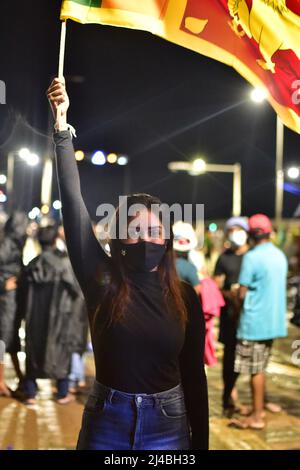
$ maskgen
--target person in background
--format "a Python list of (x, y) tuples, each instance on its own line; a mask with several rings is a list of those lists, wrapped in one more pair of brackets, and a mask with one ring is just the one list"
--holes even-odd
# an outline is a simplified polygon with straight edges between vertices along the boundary
[(254, 247), (244, 255), (239, 278), (239, 300), (241, 307), (241, 311), (237, 335), (238, 340), (237, 344), (234, 371), (238, 373), (251, 375), (252, 405), (251, 413), (244, 421), (233, 423), (242, 428), (263, 429), (265, 425), (264, 417), (265, 395), (265, 372), (270, 355), (273, 341), (276, 338), (285, 337), (287, 333), (286, 326), (286, 309), (287, 259), (281, 250), (274, 246), (270, 239), (272, 231), (272, 225), (270, 219), (265, 214), (257, 214), (249, 218), (249, 234)]
[[(74, 281), (78, 288), (78, 295), (74, 300), (72, 311), (72, 319), (73, 317), (71, 328), (71, 347), (72, 351), (71, 364), (71, 368), (69, 376), (69, 392), (74, 393), (78, 392), (86, 387), (85, 376), (84, 354), (87, 348), (88, 330), (88, 317), (83, 295), (74, 275)], [(65, 240), (65, 235), (63, 226), (60, 226), (58, 230), (58, 237), (56, 241), (56, 253), (63, 258), (64, 258), (66, 263), (70, 262), (68, 256)]]
[(57, 254), (56, 250), (57, 226), (52, 225), (39, 228), (38, 239), (42, 249), (41, 254), (30, 262), (28, 266), (24, 268), (20, 285), (21, 299), (19, 307), (25, 316), (26, 342), (25, 350), (26, 354), (26, 374), (24, 382), (24, 389), (27, 405), (35, 405), (36, 401), (37, 386), (36, 379), (41, 378), (55, 379), (57, 383), (57, 404), (67, 404), (74, 400), (73, 396), (68, 393), (68, 375), (70, 370), (72, 333), (72, 324), (73, 320), (72, 309), (74, 302), (78, 295), (78, 289), (74, 281), (74, 277), (69, 262)]
[(204, 360), (205, 365), (211, 366), (217, 364), (217, 358), (215, 352), (215, 344), (213, 330), (215, 317), (220, 315), (220, 309), (224, 304), (224, 300), (216, 284), (211, 278), (207, 276), (201, 281), (200, 280), (196, 267), (190, 259), (190, 255), (197, 246), (197, 240), (195, 232), (192, 225), (180, 221), (175, 223), (173, 227), (174, 239), (173, 244), (176, 256), (176, 268), (180, 278), (193, 286), (197, 293), (201, 303), (205, 321), (205, 337)]
[(232, 217), (225, 223), (225, 233), (229, 246), (220, 256), (215, 267), (214, 278), (218, 286), (222, 291), (225, 301), (225, 305), (222, 309), (220, 319), (219, 341), (224, 344), (222, 377), (223, 375), (223, 393), (222, 402), (224, 415), (231, 417), (235, 411), (240, 411), (241, 407), (238, 402), (238, 397), (235, 385), (238, 375), (234, 370), (235, 352), (237, 339), (236, 339), (238, 320), (237, 300), (238, 286), (238, 281), (243, 257), (249, 248), (247, 242), (249, 229), (247, 219), (243, 217)]
[(174, 239), (173, 246), (175, 251), (176, 261), (176, 269), (179, 276), (182, 280), (187, 282), (193, 286), (199, 296), (201, 290), (201, 285), (197, 270), (193, 263), (189, 261), (188, 256), (190, 251), (195, 249), (197, 245), (197, 240), (195, 232), (193, 228), (190, 224), (181, 221), (177, 221), (173, 226)]
[[(26, 232), (28, 221), (26, 215), (21, 212), (14, 212), (8, 219), (4, 228), (4, 237), (0, 245), (0, 340), (4, 342), (6, 352), (10, 354), (16, 374), (19, 380), (19, 387), (21, 387), (23, 377), (18, 358), (18, 353), (21, 347), (18, 331), (20, 326), (21, 320), (17, 314), (17, 283), (22, 267), (22, 254), (26, 236)], [(0, 365), (0, 396), (10, 396), (12, 392), (5, 383), (4, 376), (4, 360)]]

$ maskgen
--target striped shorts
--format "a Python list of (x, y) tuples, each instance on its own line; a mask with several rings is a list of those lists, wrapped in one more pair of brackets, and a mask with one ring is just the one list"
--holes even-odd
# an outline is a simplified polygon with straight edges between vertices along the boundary
[(238, 340), (236, 347), (234, 370), (236, 373), (249, 374), (255, 374), (259, 373), (264, 372), (267, 366), (270, 357), (273, 340), (255, 341), (242, 340)]

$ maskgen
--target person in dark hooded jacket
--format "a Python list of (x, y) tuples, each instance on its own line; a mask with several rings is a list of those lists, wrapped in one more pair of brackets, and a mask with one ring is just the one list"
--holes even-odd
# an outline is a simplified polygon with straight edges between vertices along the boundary
[[(72, 393), (77, 393), (86, 388), (85, 375), (84, 354), (87, 348), (88, 334), (89, 327), (88, 326), (88, 316), (83, 295), (79, 285), (74, 274), (74, 280), (78, 290), (78, 295), (73, 304), (72, 311), (73, 312), (72, 319), (71, 341), (72, 345), (71, 367), (69, 377), (69, 391)], [(64, 258), (66, 263), (69, 263), (70, 269), (72, 269), (67, 250), (65, 239), (65, 235), (63, 226), (60, 226), (58, 230), (58, 238), (56, 241), (56, 252), (59, 256)]]
[[(22, 269), (22, 254), (26, 237), (26, 232), (28, 221), (26, 215), (21, 212), (15, 212), (10, 216), (5, 225), (3, 239), (0, 245), (0, 340), (4, 343), (6, 352), (10, 353), (17, 377), (21, 383), (23, 378), (17, 354), (20, 349), (20, 342), (18, 332), (21, 323), (21, 319), (17, 312), (17, 281)], [(11, 393), (4, 381), (4, 363), (0, 363), (0, 396), (3, 395), (9, 396)]]
[(24, 271), (22, 285), (26, 332), (26, 372), (24, 387), (27, 405), (35, 404), (37, 389), (36, 378), (48, 378), (57, 380), (57, 403), (66, 404), (75, 399), (68, 392), (68, 378), (72, 348), (72, 307), (74, 300), (78, 295), (78, 291), (70, 265), (67, 261), (56, 252), (55, 241), (57, 237), (57, 226), (48, 226), (39, 229), (38, 237), (42, 248), (42, 253), (29, 263), (28, 267)]

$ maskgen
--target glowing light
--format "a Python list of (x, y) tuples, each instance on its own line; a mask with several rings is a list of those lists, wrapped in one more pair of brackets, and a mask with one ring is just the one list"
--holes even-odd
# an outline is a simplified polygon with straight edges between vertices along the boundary
[(107, 161), (112, 164), (116, 163), (118, 159), (117, 155), (114, 153), (110, 153), (107, 157)]
[(0, 203), (3, 203), (7, 201), (7, 196), (3, 193), (1, 191), (0, 196)]
[(122, 166), (124, 166), (128, 164), (128, 157), (126, 156), (120, 156), (117, 161), (118, 164)]
[(30, 154), (30, 155), (27, 160), (26, 159), (28, 165), (31, 166), (35, 166), (39, 163), (40, 159), (39, 159), (38, 155), (34, 154)]
[(45, 204), (41, 207), (41, 210), (42, 214), (46, 215), (47, 214), (49, 213), (49, 206)]
[(26, 336), (25, 331), (26, 330), (22, 327), (20, 327), (19, 330), (19, 335), (20, 339), (24, 340)]
[(24, 362), (26, 359), (26, 353), (24, 352), (18, 352), (17, 354), (18, 356), (18, 360), (19, 358), (20, 362)]
[(192, 166), (193, 166), (192, 172), (204, 172), (206, 167), (206, 162), (201, 158), (197, 158), (199, 159), (195, 159)]
[(106, 158), (103, 152), (101, 151), (97, 151), (93, 154), (91, 162), (95, 165), (104, 165), (106, 162)]
[(19, 152), (19, 154), (20, 158), (26, 161), (28, 160), (26, 159), (30, 156), (30, 152), (29, 149), (25, 148), (22, 148)]
[(299, 178), (300, 174), (300, 169), (296, 167), (292, 167), (288, 169), (287, 174), (290, 179), (295, 179)]
[(55, 200), (53, 203), (53, 208), (56, 210), (60, 210), (62, 208), (62, 204), (60, 200)]
[(77, 161), (81, 161), (84, 160), (85, 156), (85, 153), (81, 150), (77, 150), (75, 153), (75, 157)]
[(216, 232), (218, 228), (217, 224), (215, 223), (211, 223), (209, 226), (209, 231), (212, 232)]
[(35, 207), (29, 212), (28, 217), (32, 220), (33, 220), (39, 216), (41, 211), (40, 210), (38, 207)]
[(251, 91), (250, 96), (252, 101), (256, 103), (261, 103), (263, 102), (267, 99), (267, 95), (266, 91), (260, 88), (255, 88)]
[(2, 174), (0, 174), (0, 184), (6, 184), (7, 180), (7, 179), (6, 175)]

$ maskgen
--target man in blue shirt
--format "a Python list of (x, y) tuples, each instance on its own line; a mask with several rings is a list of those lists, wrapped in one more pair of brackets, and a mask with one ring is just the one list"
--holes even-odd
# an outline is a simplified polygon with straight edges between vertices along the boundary
[(270, 240), (272, 225), (270, 219), (262, 214), (257, 214), (249, 219), (249, 233), (254, 245), (252, 249), (244, 255), (239, 278), (240, 289), (239, 294), (242, 306), (237, 334), (238, 342), (236, 350), (235, 367), (235, 372), (251, 374), (251, 379), (253, 407), (251, 415), (241, 424), (242, 428), (250, 427), (256, 429), (262, 429), (265, 424), (263, 419), (265, 380), (265, 372), (270, 354), (273, 339), (286, 336), (286, 293), (287, 261), (285, 256)]

